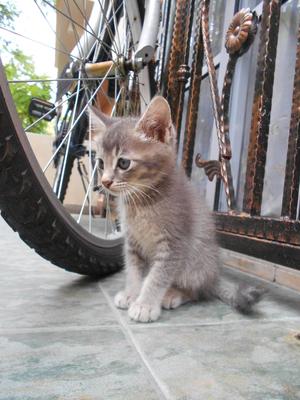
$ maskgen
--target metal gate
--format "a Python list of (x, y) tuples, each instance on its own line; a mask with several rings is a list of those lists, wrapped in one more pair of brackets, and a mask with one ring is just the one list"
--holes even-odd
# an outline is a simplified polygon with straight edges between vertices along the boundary
[[(178, 143), (182, 143), (181, 161), (189, 177), (195, 168), (203, 168), (214, 189), (214, 209), (218, 234), (222, 247), (258, 257), (294, 268), (300, 269), (300, 240), (299, 189), (300, 167), (300, 134), (299, 129), (300, 107), (300, 31), (298, 27), (296, 55), (289, 127), (284, 133), (288, 138), (287, 151), (282, 156), (286, 161), (280, 215), (272, 216), (265, 216), (261, 214), (264, 184), (272, 107), (274, 80), (280, 23), (281, 7), (288, 2), (277, 0), (263, 0), (260, 15), (248, 8), (240, 9), (240, 1), (235, 1), (232, 21), (227, 30), (225, 42), (228, 60), (223, 79), (223, 87), (219, 94), (216, 70), (218, 66), (213, 54), (209, 21), (210, 0), (177, 0), (171, 54), (169, 63), (177, 63), (177, 73), (168, 77), (167, 95), (170, 102), (178, 135)], [(251, 125), (248, 131), (239, 133), (247, 138), (247, 160), (245, 164), (245, 174), (242, 206), (237, 208), (235, 187), (232, 175), (232, 160), (235, 155), (235, 148), (231, 146), (231, 103), (232, 89), (237, 65), (255, 42), (258, 49), (257, 54), (254, 91), (251, 109)], [(195, 137), (204, 133), (198, 131), (197, 122), (202, 81), (208, 77), (217, 139), (219, 156), (212, 160), (203, 159), (195, 147)], [(227, 207), (221, 211), (220, 202), (222, 195), (226, 199)]]

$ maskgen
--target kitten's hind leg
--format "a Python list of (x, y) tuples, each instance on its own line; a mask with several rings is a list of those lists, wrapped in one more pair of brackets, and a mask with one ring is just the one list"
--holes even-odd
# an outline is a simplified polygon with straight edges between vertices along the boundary
[(177, 308), (181, 305), (194, 300), (194, 297), (186, 291), (176, 288), (170, 287), (167, 291), (163, 299), (162, 303), (162, 307), (165, 309), (173, 309)]

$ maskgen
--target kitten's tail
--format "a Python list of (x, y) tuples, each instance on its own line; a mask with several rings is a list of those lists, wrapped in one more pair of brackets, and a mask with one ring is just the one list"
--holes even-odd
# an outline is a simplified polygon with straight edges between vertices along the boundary
[(259, 287), (254, 287), (244, 284), (235, 285), (229, 282), (225, 278), (221, 278), (216, 285), (213, 290), (213, 296), (219, 299), (223, 302), (229, 305), (238, 311), (242, 313), (247, 314), (251, 312), (254, 305), (259, 302), (266, 293), (267, 292), (266, 288), (258, 286)]

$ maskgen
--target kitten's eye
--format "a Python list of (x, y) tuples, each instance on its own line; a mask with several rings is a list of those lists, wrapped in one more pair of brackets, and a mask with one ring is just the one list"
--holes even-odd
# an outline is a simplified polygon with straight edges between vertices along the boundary
[(98, 158), (98, 168), (102, 170), (104, 169), (104, 163), (102, 159), (100, 158)]
[(124, 170), (128, 169), (131, 163), (132, 162), (128, 159), (123, 158), (119, 158), (118, 162), (117, 164), (119, 168)]

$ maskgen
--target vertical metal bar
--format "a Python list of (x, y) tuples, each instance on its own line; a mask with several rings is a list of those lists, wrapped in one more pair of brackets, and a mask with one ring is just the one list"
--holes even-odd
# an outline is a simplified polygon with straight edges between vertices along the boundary
[(159, 46), (159, 62), (158, 69), (156, 77), (156, 87), (158, 92), (162, 93), (164, 90), (163, 88), (164, 84), (165, 72), (164, 72), (166, 64), (169, 61), (164, 58), (168, 57), (167, 53), (168, 31), (173, 28), (169, 25), (171, 10), (171, 0), (165, 0), (163, 3), (163, 9), (162, 16), (163, 14), (162, 29), (162, 35)]
[(211, 45), (209, 30), (209, 0), (203, 0), (202, 5), (201, 22), (203, 38), (205, 57), (207, 65), (208, 71), (212, 101), (213, 111), (216, 125), (219, 144), (220, 150), (220, 156), (230, 160), (231, 156), (231, 150), (230, 143), (228, 135), (224, 136), (224, 127), (222, 118), (221, 103), (219, 94), (218, 90), (216, 73), (214, 65), (213, 56)]
[(234, 14), (237, 13), (240, 7), (240, 0), (235, 0), (234, 10)]
[(223, 87), (222, 91), (221, 106), (222, 115), (224, 127), (224, 133), (228, 138), (229, 136), (229, 110), (231, 90), (233, 80), (233, 76), (235, 71), (235, 67), (238, 59), (238, 55), (236, 54), (232, 54), (234, 55), (230, 55), (227, 65), (225, 74)]
[(252, 111), (252, 120), (249, 145), (248, 150), (248, 155), (243, 210), (252, 215), (260, 215), (261, 207), (265, 170), (266, 156), (267, 152), (270, 117), (271, 111), (274, 76), (280, 15), (281, 0), (264, 0), (263, 5), (263, 11), (261, 23), (261, 28), (257, 70), (253, 108)]
[(182, 122), (182, 117), (184, 102), (185, 90), (186, 84), (190, 75), (189, 70), (190, 69), (188, 65), (189, 61), (189, 55), (191, 35), (192, 31), (193, 21), (194, 6), (195, 0), (191, 0), (190, 7), (186, 9), (185, 15), (183, 17), (185, 24), (185, 33), (182, 50), (184, 55), (183, 64), (180, 65), (177, 72), (178, 90), (178, 100), (176, 109), (175, 114), (175, 125), (177, 133), (177, 147), (180, 142), (181, 126)]
[(212, 102), (215, 121), (218, 138), (221, 172), (222, 179), (223, 179), (226, 196), (227, 205), (230, 211), (235, 207), (234, 190), (232, 180), (231, 167), (230, 163), (231, 153), (230, 139), (228, 133), (224, 128), (224, 116), (221, 107), (221, 103), (218, 91), (217, 84), (216, 73), (214, 65), (209, 33), (209, 21), (208, 17), (209, 5), (209, 0), (203, 0), (201, 4), (201, 23), (203, 39), (204, 51), (206, 61), (208, 69)]
[[(223, 129), (223, 133), (229, 144), (229, 110), (231, 90), (235, 68), (238, 58), (238, 54), (230, 55), (227, 65), (225, 74), (221, 100), (221, 114)], [(221, 158), (221, 171), (225, 170), (226, 176), (225, 174), (226, 179), (223, 178), (224, 182), (224, 186), (227, 199), (227, 203), (229, 210), (234, 208), (236, 204), (230, 160), (227, 158)], [(216, 211), (218, 208), (216, 205), (217, 199), (220, 195), (221, 183), (220, 177), (217, 177), (216, 191), (215, 196), (215, 202), (214, 206)]]
[(187, 109), (184, 144), (183, 157), (182, 163), (187, 175), (190, 177), (192, 172), (193, 158), (195, 137), (197, 122), (200, 92), (204, 54), (203, 45), (203, 38), (201, 28), (201, 13), (200, 0), (197, 5), (196, 13), (195, 30), (194, 40), (195, 40), (193, 52), (190, 86), (190, 92)]
[(181, 9), (183, 5), (184, 1), (178, 0), (176, 2), (174, 23), (173, 28), (169, 62), (167, 68), (168, 72), (166, 90), (166, 96), (170, 105), (172, 115), (174, 115), (175, 101), (174, 94), (177, 88), (176, 74), (178, 67), (180, 64), (180, 56), (182, 56), (182, 49), (180, 48), (182, 36), (182, 32)]
[(181, 116), (182, 112), (185, 86), (188, 76), (188, 66), (187, 66), (189, 54), (189, 43), (191, 35), (193, 9), (194, 1), (196, 0), (177, 0), (176, 5), (175, 18), (172, 39), (170, 58), (168, 68), (169, 72), (168, 76), (167, 95), (178, 136), (178, 144), (179, 142), (179, 130), (181, 122)]
[(300, 177), (300, 27), (299, 25), (296, 61), (292, 106), (288, 147), (287, 156), (287, 160), (285, 174), (282, 208), (282, 216), (288, 217), (291, 219), (296, 219), (298, 201)]

